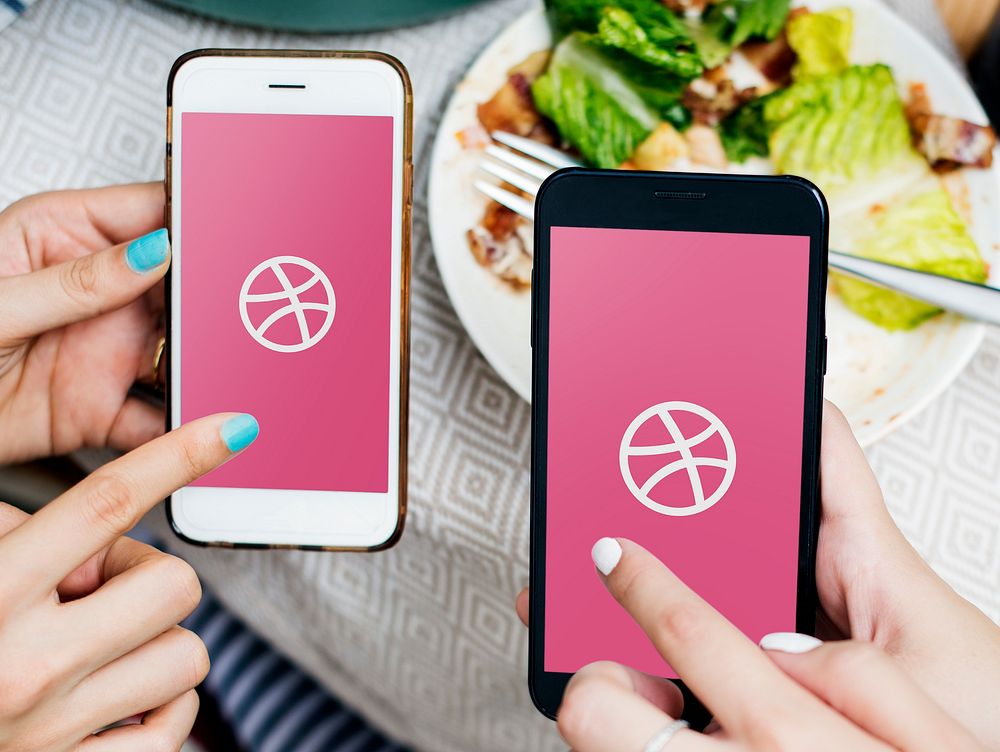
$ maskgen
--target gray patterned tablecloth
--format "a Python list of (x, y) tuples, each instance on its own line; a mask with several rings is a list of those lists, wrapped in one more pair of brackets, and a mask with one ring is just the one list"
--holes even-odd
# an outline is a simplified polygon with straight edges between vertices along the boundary
[[(162, 169), (165, 77), (172, 59), (187, 49), (209, 46), (374, 48), (395, 54), (411, 69), (415, 90), (417, 198), (414, 246), (410, 517), (403, 543), (388, 553), (372, 556), (214, 551), (177, 546), (226, 604), (346, 701), (399, 738), (432, 752), (532, 752), (560, 748), (551, 724), (532, 711), (525, 687), (526, 634), (512, 613), (513, 596), (527, 582), (529, 410), (481, 358), (462, 329), (441, 286), (429, 243), (425, 199), (429, 146), (449, 92), (476, 51), (530, 1), (496, 0), (432, 25), (386, 33), (331, 37), (301, 37), (238, 29), (173, 12), (148, 3), (105, 0), (41, 0), (0, 35), (0, 205), (38, 190), (160, 178)], [(995, 619), (1000, 616), (1000, 336), (992, 331), (983, 349), (955, 385), (920, 416), (869, 452), (898, 523), (939, 572)], [(897, 0), (893, 3), (942, 46), (950, 44), (929, 0)]]

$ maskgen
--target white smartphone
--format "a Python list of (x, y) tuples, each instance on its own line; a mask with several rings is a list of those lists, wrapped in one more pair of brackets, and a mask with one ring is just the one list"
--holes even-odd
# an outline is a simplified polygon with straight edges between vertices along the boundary
[(411, 89), (405, 68), (391, 56), (369, 52), (198, 50), (178, 58), (168, 78), (166, 196), (173, 257), (167, 281), (167, 416), (169, 429), (205, 414), (228, 410), (254, 414), (260, 425), (259, 438), (246, 452), (170, 497), (166, 510), (174, 531), (186, 541), (206, 545), (372, 551), (390, 547), (401, 536), (406, 508), (406, 448), (411, 194)]

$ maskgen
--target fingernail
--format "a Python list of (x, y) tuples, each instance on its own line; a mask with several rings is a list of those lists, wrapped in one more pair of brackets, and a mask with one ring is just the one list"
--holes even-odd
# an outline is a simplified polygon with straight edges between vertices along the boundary
[(605, 576), (609, 576), (618, 564), (622, 555), (622, 548), (618, 541), (613, 538), (606, 537), (597, 541), (592, 548), (592, 558), (595, 565), (600, 572)]
[(772, 650), (786, 653), (799, 654), (811, 651), (821, 646), (823, 642), (815, 637), (798, 633), (782, 632), (765, 635), (760, 641), (759, 646), (766, 650)]
[(248, 414), (241, 414), (227, 420), (220, 429), (221, 435), (228, 449), (232, 452), (238, 452), (250, 445), (259, 436), (259, 424), (253, 416)]
[(167, 258), (169, 251), (169, 244), (168, 233), (164, 227), (134, 240), (127, 246), (126, 259), (128, 265), (134, 272), (141, 273), (149, 272), (162, 264)]

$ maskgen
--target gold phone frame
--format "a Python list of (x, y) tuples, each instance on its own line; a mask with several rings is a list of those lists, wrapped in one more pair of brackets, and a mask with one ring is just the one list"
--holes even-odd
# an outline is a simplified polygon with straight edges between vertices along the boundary
[[(385, 63), (397, 71), (403, 86), (403, 167), (400, 251), (401, 255), (400, 302), (400, 329), (398, 507), (397, 525), (392, 535), (382, 543), (366, 547), (311, 545), (307, 544), (266, 544), (195, 540), (187, 536), (178, 529), (171, 511), (171, 496), (166, 499), (166, 512), (171, 528), (185, 542), (203, 547), (244, 549), (309, 550), (355, 552), (374, 552), (392, 548), (403, 535), (407, 510), (407, 474), (409, 379), (411, 247), (413, 192), (412, 129), (412, 86), (407, 69), (397, 58), (385, 53), (374, 51), (286, 50), (205, 48), (191, 51), (179, 56), (172, 66), (167, 80), (166, 121), (166, 146), (164, 184), (165, 196), (164, 225), (172, 235), (172, 154), (173, 132), (172, 87), (176, 73), (183, 64), (196, 57), (311, 58), (366, 59)], [(171, 430), (170, 340), (171, 272), (166, 277), (166, 343), (163, 369), (167, 377), (165, 396), (166, 430)]]

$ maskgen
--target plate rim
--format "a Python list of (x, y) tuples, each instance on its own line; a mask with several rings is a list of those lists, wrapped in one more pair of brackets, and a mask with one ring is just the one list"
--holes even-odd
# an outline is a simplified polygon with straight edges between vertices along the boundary
[[(528, 26), (544, 20), (544, 8), (540, 3), (534, 2), (486, 43), (470, 62), (444, 107), (430, 155), (430, 170), (428, 180), (428, 225), (433, 254), (446, 292), (463, 328), (487, 363), (520, 398), (531, 405), (531, 374), (524, 383), (506, 357), (501, 357), (493, 340), (476, 324), (465, 295), (459, 294), (459, 284), (451, 263), (443, 263), (443, 245), (439, 242), (440, 232), (434, 219), (437, 203), (432, 199), (438, 193), (447, 140), (455, 136), (443, 127), (456, 105), (460, 89), (477, 66), (494, 55), (523, 26)], [(956, 344), (957, 356), (923, 392), (896, 415), (872, 430), (854, 429), (862, 447), (867, 448), (894, 432), (923, 411), (953, 385), (981, 347), (986, 335), (986, 324), (965, 319), (961, 324), (964, 341)], [(875, 0), (851, 0), (851, 2), (872, 7), (889, 15), (899, 27), (899, 31), (931, 58), (931, 64), (949, 68), (961, 76), (952, 61), (921, 32), (892, 8)], [(967, 82), (963, 82), (974, 103), (980, 119), (987, 120), (985, 110)], [(995, 165), (992, 169), (1000, 190), (1000, 172)], [(999, 263), (993, 267), (992, 279), (1000, 273)], [(527, 295), (530, 307), (530, 290), (519, 294)], [(819, 1), (820, 5), (837, 3)]]
[[(430, 170), (428, 180), (428, 226), (434, 258), (449, 300), (465, 331), (490, 367), (494, 369), (508, 387), (512, 389), (518, 397), (531, 405), (531, 378), (524, 385), (504, 358), (498, 357), (490, 340), (475, 326), (470, 326), (469, 321), (472, 317), (468, 312), (465, 297), (453, 293), (459, 286), (450, 265), (442, 263), (434, 220), (436, 187), (442, 178), (438, 167), (443, 161), (442, 157), (447, 139), (455, 136), (446, 132), (444, 125), (456, 103), (459, 89), (467, 80), (472, 70), (501, 47), (517, 27), (529, 25), (535, 21), (535, 16), (541, 15), (544, 21), (544, 7), (536, 2), (503, 28), (485, 44), (465, 69), (459, 82), (445, 105), (430, 155)], [(528, 296), (529, 306), (531, 291), (520, 293)]]

